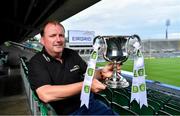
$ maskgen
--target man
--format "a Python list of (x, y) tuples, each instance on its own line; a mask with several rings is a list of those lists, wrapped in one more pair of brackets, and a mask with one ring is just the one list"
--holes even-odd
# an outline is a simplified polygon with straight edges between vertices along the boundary
[[(63, 26), (59, 22), (55, 21), (48, 21), (44, 26), (41, 35), (41, 43), (44, 47), (43, 50), (32, 57), (29, 63), (29, 80), (32, 88), (36, 93), (40, 100), (46, 103), (50, 103), (57, 113), (58, 114), (89, 114), (87, 115), (94, 114), (109, 114), (111, 115), (115, 113), (109, 108), (100, 102), (94, 99), (92, 93), (90, 99), (90, 106), (88, 110), (85, 106), (80, 107), (80, 93), (82, 88), (83, 80), (83, 75), (86, 71), (87, 65), (78, 54), (74, 51), (65, 47), (65, 30)], [(95, 75), (92, 83), (91, 90), (92, 92), (96, 93), (106, 88), (106, 86), (96, 79), (104, 77), (110, 77), (112, 74), (112, 65), (107, 65), (105, 68), (95, 72)]]

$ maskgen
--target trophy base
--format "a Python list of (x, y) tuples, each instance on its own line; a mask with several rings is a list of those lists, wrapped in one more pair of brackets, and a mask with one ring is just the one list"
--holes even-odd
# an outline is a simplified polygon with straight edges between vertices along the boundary
[(105, 81), (105, 83), (108, 87), (113, 88), (125, 88), (129, 86), (129, 82), (125, 81), (119, 81), (121, 80), (118, 81), (109, 80)]

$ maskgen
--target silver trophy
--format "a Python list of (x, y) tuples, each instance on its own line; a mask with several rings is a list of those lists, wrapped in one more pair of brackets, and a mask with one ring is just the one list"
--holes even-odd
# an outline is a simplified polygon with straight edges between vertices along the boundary
[(113, 67), (113, 74), (112, 78), (107, 78), (107, 80), (105, 80), (105, 84), (109, 86), (107, 87), (114, 88), (124, 88), (129, 86), (129, 82), (121, 75), (121, 72), (117, 72), (117, 64), (118, 64), (122, 65), (128, 58), (130, 54), (134, 54), (137, 48), (138, 50), (141, 46), (141, 41), (138, 35), (133, 35), (131, 36), (97, 36), (94, 40), (94, 44), (95, 44), (101, 47), (99, 48), (100, 52), (101, 53), (102, 53), (105, 60), (114, 64)]

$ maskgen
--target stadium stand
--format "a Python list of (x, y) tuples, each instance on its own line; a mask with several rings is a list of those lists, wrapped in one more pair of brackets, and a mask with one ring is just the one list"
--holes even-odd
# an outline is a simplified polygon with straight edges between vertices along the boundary
[(100, 94), (104, 96), (108, 99), (108, 101), (112, 103), (113, 96), (113, 92), (110, 88), (106, 88), (106, 91), (101, 91)]
[[(121, 115), (180, 115), (180, 91), (179, 87), (176, 88), (172, 86), (160, 83), (161, 82), (155, 82), (150, 80), (146, 80), (147, 85), (148, 107), (144, 106), (140, 110), (139, 105), (136, 101), (131, 102), (130, 104), (131, 90), (132, 73), (130, 72), (122, 71), (123, 76), (130, 82), (130, 86), (126, 88), (120, 89), (112, 89), (108, 88), (100, 93), (96, 94), (96, 98), (100, 100), (110, 107), (115, 111)], [(160, 42), (154, 41), (146, 41), (142, 44), (147, 47), (142, 48), (146, 58), (147, 57), (176, 57), (180, 56), (180, 46), (179, 41), (175, 40), (170, 41), (162, 40), (158, 41)], [(42, 115), (46, 115), (53, 114), (55, 113), (49, 104), (45, 104), (41, 102), (30, 88), (27, 78), (28, 71), (26, 66), (27, 64), (25, 56), (20, 58), (21, 62), (21, 74), (23, 79), (24, 85), (29, 102), (32, 114), (37, 115), (41, 114)], [(79, 48), (72, 48), (74, 49), (87, 61), (92, 50), (92, 47), (88, 48), (81, 48), (77, 47)], [(99, 61), (103, 61), (103, 60), (102, 56), (99, 60)]]
[[(146, 82), (147, 84), (147, 89), (148, 103), (148, 107), (144, 106), (140, 110), (139, 105), (136, 101), (134, 101), (131, 103), (130, 104), (131, 90), (131, 84), (129, 87), (120, 89), (112, 89), (108, 88), (100, 93), (100, 94), (108, 99), (114, 111), (115, 111), (122, 115), (180, 115), (180, 99), (179, 88), (174, 88), (171, 86), (147, 80)], [(127, 80), (131, 83), (132, 75), (132, 73), (124, 71), (122, 71), (123, 75), (124, 76), (125, 76)], [(132, 114), (128, 113), (129, 111), (134, 113), (136, 114)]]
[[(109, 88), (99, 93), (97, 99), (99, 99), (101, 100), (108, 105), (111, 104), (110, 106), (112, 107), (114, 111), (118, 112), (119, 114), (126, 115), (179, 115), (180, 113), (179, 107), (180, 103), (180, 98), (175, 97), (171, 95), (168, 95), (164, 93), (150, 89), (148, 89), (148, 107), (144, 106), (140, 109), (140, 107), (138, 103), (135, 100), (130, 103), (130, 95), (128, 91), (130, 91), (129, 89), (117, 90), (117, 91), (114, 89), (109, 89)], [(112, 95), (108, 95), (110, 90), (112, 91), (111, 94)], [(127, 92), (122, 92), (125, 90)], [(108, 101), (111, 100), (113, 101)], [(175, 101), (176, 100), (178, 101)]]
[(149, 107), (147, 107), (143, 105), (142, 108), (140, 108), (138, 103), (134, 100), (133, 100), (130, 105), (130, 110), (131, 110), (135, 112), (140, 115), (154, 115), (155, 113), (155, 112), (154, 108), (150, 105), (147, 106)]
[(116, 112), (121, 115), (139, 115), (133, 111), (129, 109), (127, 109), (120, 105), (115, 102), (112, 102), (112, 109)]
[(105, 95), (97, 93), (96, 95), (95, 93), (95, 98), (100, 100), (108, 106), (111, 106), (111, 102), (109, 101)]
[(156, 57), (154, 58), (170, 57), (180, 57), (180, 41), (177, 39), (168, 40), (160, 39), (159, 40), (157, 39), (153, 40), (144, 40), (142, 43), (142, 50), (144, 54), (145, 57), (147, 58)]
[(154, 100), (148, 99), (148, 106), (149, 104), (152, 108), (153, 107), (155, 113), (159, 111), (157, 110), (160, 110), (161, 106), (158, 102), (155, 101), (157, 100)]
[(172, 115), (167, 112), (162, 110), (159, 110), (158, 113), (158, 115), (167, 115), (169, 116)]
[(130, 100), (128, 96), (122, 93), (115, 91), (114, 90), (113, 95), (112, 102), (114, 102), (120, 105), (124, 108), (129, 108), (130, 106)]

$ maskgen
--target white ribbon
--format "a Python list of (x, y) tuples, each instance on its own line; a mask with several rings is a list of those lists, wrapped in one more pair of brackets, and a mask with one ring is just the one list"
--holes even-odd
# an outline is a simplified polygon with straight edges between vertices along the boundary
[(148, 108), (147, 99), (146, 85), (145, 80), (145, 73), (144, 62), (144, 58), (139, 48), (137, 48), (136, 55), (134, 59), (133, 75), (132, 85), (131, 94), (131, 103), (134, 100), (138, 101), (136, 102), (140, 104), (140, 108), (144, 105), (146, 105)]
[(91, 54), (90, 59), (88, 63), (88, 67), (87, 67), (84, 80), (81, 92), (81, 99), (80, 97), (81, 101), (81, 107), (85, 104), (86, 107), (89, 108), (89, 98), (91, 90), (91, 86), (93, 78), (95, 71), (96, 63), (98, 56), (98, 51), (99, 45), (96, 44), (92, 47), (94, 47), (94, 49), (92, 53)]

